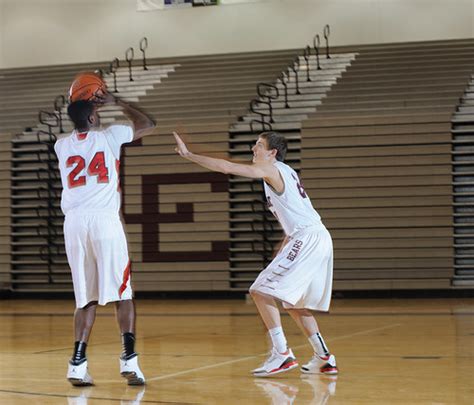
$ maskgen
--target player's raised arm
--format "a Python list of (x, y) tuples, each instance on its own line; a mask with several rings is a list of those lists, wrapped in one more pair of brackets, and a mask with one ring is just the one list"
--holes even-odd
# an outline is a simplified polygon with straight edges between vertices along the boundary
[(104, 97), (97, 96), (98, 104), (102, 105), (109, 104), (115, 104), (122, 107), (124, 113), (129, 120), (133, 122), (134, 128), (134, 134), (133, 141), (141, 138), (144, 136), (149, 135), (154, 131), (152, 131), (156, 126), (153, 120), (144, 113), (120, 99), (116, 97), (110, 93), (106, 93)]
[(272, 165), (268, 163), (254, 164), (245, 164), (237, 163), (223, 159), (195, 154), (188, 150), (186, 145), (179, 135), (175, 132), (173, 132), (176, 142), (176, 146), (175, 151), (182, 157), (210, 170), (227, 174), (231, 174), (251, 178), (271, 178), (278, 175), (278, 170)]

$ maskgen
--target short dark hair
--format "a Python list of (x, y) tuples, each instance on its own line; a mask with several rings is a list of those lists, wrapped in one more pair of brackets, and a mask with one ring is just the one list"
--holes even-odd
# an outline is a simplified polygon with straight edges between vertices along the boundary
[(83, 129), (87, 128), (91, 125), (88, 120), (89, 116), (93, 114), (95, 106), (92, 102), (84, 100), (80, 100), (70, 103), (67, 110), (69, 117), (74, 124), (75, 129)]
[(287, 151), (287, 141), (285, 137), (279, 133), (272, 131), (267, 131), (269, 132), (264, 132), (259, 135), (260, 138), (266, 139), (269, 150), (276, 149), (277, 151), (276, 160), (283, 162), (285, 159)]

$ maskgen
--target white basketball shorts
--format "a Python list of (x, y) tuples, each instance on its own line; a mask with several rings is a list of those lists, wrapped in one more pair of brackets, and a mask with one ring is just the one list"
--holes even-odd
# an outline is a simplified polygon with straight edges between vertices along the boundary
[(71, 269), (77, 308), (82, 308), (92, 301), (97, 301), (101, 305), (114, 301), (132, 299), (132, 292), (130, 276), (130, 263), (127, 242), (120, 216), (112, 211), (98, 211), (92, 212), (75, 210), (67, 213), (64, 223), (64, 235), (67, 258)]
[(333, 272), (333, 248), (331, 236), (327, 229), (322, 224), (315, 227), (307, 228), (292, 235), (273, 260), (259, 275), (250, 288), (250, 291), (257, 291), (280, 300), (285, 308), (303, 308), (320, 311), (328, 311), (331, 299)]

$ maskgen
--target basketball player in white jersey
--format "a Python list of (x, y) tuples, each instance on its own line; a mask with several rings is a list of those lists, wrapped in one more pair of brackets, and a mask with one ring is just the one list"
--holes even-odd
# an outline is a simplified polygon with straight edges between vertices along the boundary
[(262, 179), (269, 208), (279, 221), (285, 233), (285, 238), (279, 251), (273, 260), (260, 274), (250, 288), (250, 292), (270, 336), (273, 347), (270, 355), (263, 365), (253, 371), (254, 376), (265, 377), (291, 370), (299, 365), (289, 348), (282, 328), (280, 314), (275, 300), (280, 301), (307, 337), (314, 350), (314, 354), (310, 361), (300, 368), (303, 373), (338, 374), (335, 357), (330, 353), (319, 331), (317, 323), (310, 310), (321, 311), (328, 311), (331, 299), (333, 264), (333, 250), (331, 236), (323, 224), (319, 215), (314, 209), (295, 171), (283, 162), (287, 151), (287, 142), (283, 136), (275, 132), (261, 133), (252, 149), (254, 155), (252, 165), (235, 163), (227, 160), (198, 155), (190, 152), (178, 134), (174, 133), (179, 155), (208, 169), (222, 173)]
[[(128, 381), (128, 385), (144, 385), (145, 379), (139, 367), (137, 355), (134, 348), (135, 338), (135, 310), (130, 282), (130, 263), (126, 239), (119, 213), (121, 202), (119, 182), (119, 171), (121, 146), (149, 134), (154, 127), (153, 121), (141, 112), (108, 93), (94, 102), (81, 100), (71, 103), (68, 108), (68, 114), (75, 128), (70, 135), (58, 140), (55, 145), (63, 189), (61, 207), (65, 216), (64, 227), (65, 248), (72, 275), (76, 304), (74, 320), (75, 348), (68, 367), (67, 377), (73, 386), (92, 385), (93, 381), (88, 372), (86, 349), (91, 330), (94, 323), (97, 305), (103, 305), (115, 301), (117, 319), (122, 337), (123, 350), (120, 360), (120, 372)], [(113, 103), (120, 106), (133, 125), (112, 125), (105, 129), (100, 129), (97, 109), (100, 105)]]

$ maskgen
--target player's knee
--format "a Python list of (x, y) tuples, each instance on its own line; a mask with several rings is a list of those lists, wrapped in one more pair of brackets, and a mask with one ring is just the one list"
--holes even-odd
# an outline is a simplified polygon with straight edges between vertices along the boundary
[(292, 316), (311, 316), (311, 312), (306, 309), (302, 308), (297, 308), (290, 307), (284, 309)]
[(287, 308), (289, 307), (284, 307), (285, 311), (292, 316), (297, 313), (298, 310), (294, 308), (291, 307)]
[(254, 301), (259, 298), (260, 294), (259, 295), (258, 291), (254, 290), (249, 290), (249, 293), (252, 298)]
[(85, 306), (81, 308), (79, 309), (86, 310), (90, 308), (98, 305), (98, 301), (91, 301), (85, 305)]
[(115, 306), (117, 310), (124, 309), (128, 310), (129, 309), (133, 309), (134, 307), (134, 302), (132, 299), (129, 299), (125, 300), (115, 301)]

